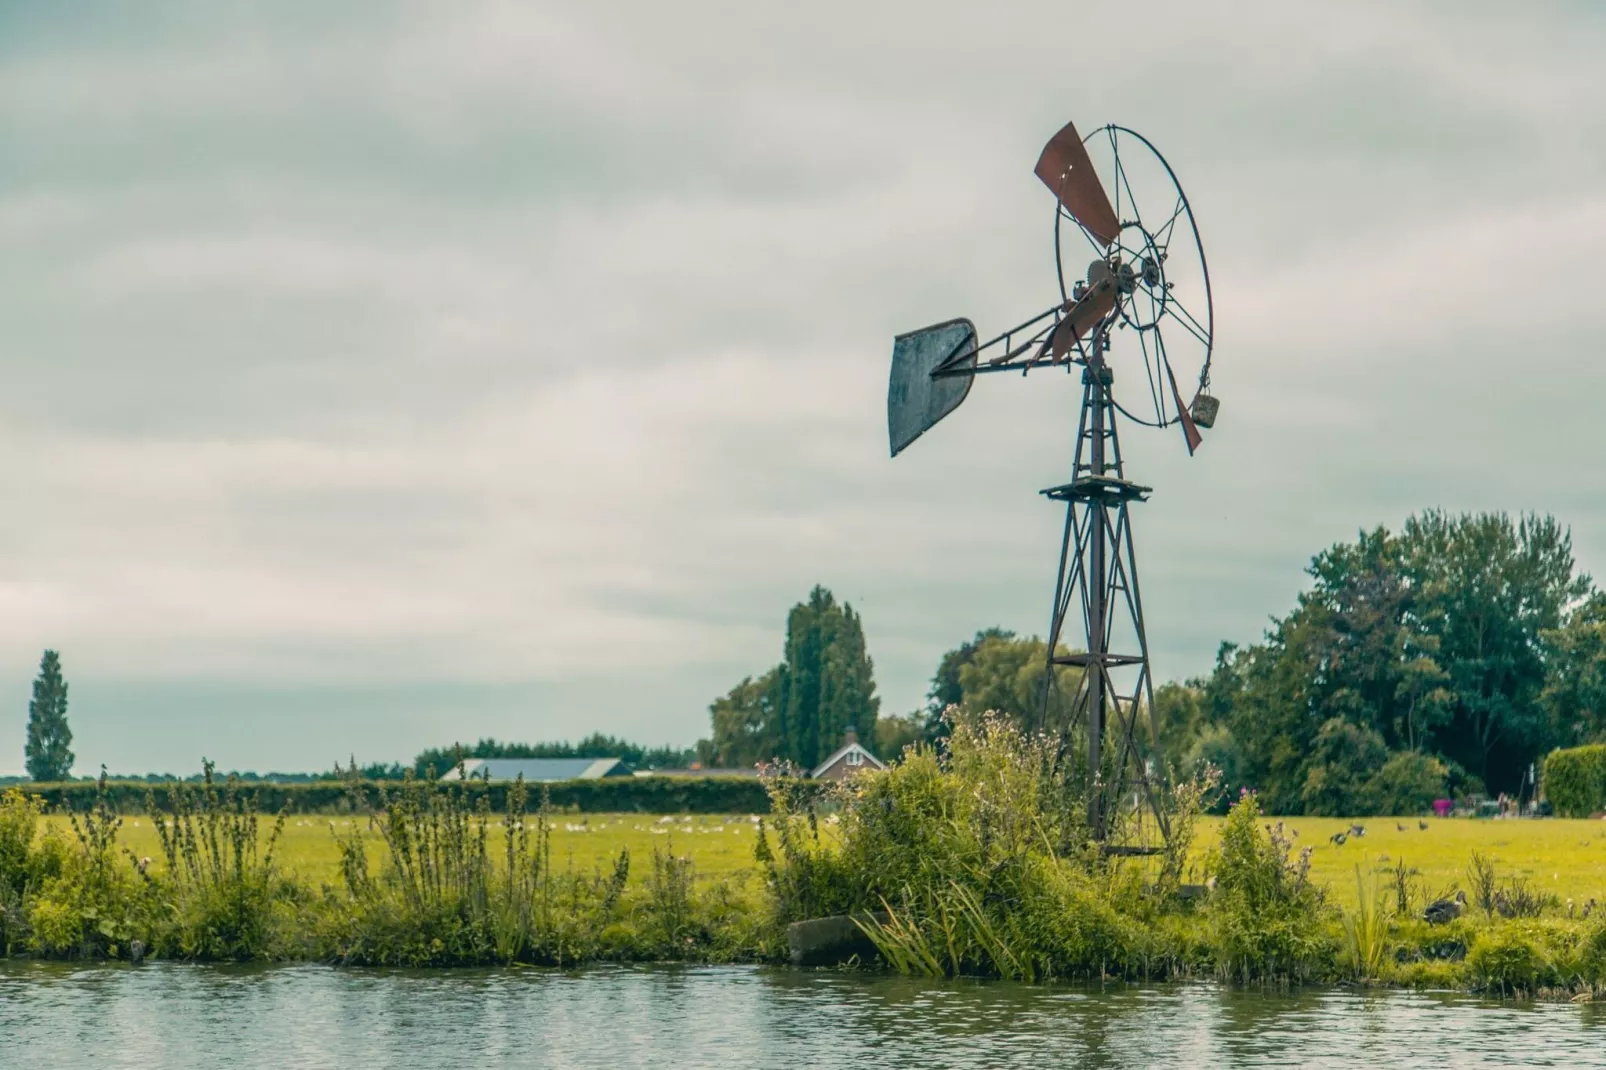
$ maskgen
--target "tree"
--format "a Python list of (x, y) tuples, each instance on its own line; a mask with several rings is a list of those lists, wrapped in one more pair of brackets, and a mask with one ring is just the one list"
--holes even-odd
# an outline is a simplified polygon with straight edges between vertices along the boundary
[[(1070, 726), (1081, 685), (1081, 670), (1058, 665), (1050, 685), (1047, 673), (1047, 645), (1038, 637), (1017, 637), (1010, 633), (984, 635), (969, 659), (959, 666), (962, 708), (975, 713), (990, 711), (1008, 714), (1022, 729), (1060, 731)], [(1049, 688), (1046, 724), (1042, 724), (1045, 685)]]
[(839, 746), (847, 728), (854, 727), (861, 738), (875, 740), (879, 700), (874, 691), (873, 664), (867, 652), (861, 620), (848, 603), (838, 604), (829, 590), (816, 585), (807, 601), (794, 606), (788, 616), (784, 658), (776, 673), (774, 708), (777, 727), (775, 742), (777, 755), (809, 769)]
[(1606, 740), (1606, 596), (1598, 592), (1570, 613), (1564, 627), (1541, 632), (1547, 669), (1545, 686), (1540, 697), (1550, 722), (1552, 734), (1559, 745), (1568, 746)]
[(616, 758), (638, 768), (653, 768), (683, 765), (693, 758), (695, 751), (669, 746), (650, 747), (597, 732), (574, 743), (563, 741), (540, 742), (532, 744), (484, 738), (471, 745), (456, 743), (448, 747), (429, 748), (415, 756), (413, 767), (416, 775), (444, 775), (463, 759)]
[(1565, 612), (1592, 589), (1588, 576), (1576, 574), (1569, 533), (1551, 517), (1524, 516), (1514, 523), (1505, 513), (1450, 516), (1437, 510), (1408, 519), (1401, 535), (1403, 567), (1416, 590), (1420, 616), (1439, 638), (1438, 661), (1448, 678), (1449, 717), (1437, 749), (1466, 769), (1476, 770), (1491, 791), (1516, 791), (1525, 769), (1551, 746), (1550, 721), (1539, 699), (1547, 680), (1541, 635), (1561, 626)]
[(776, 756), (779, 724), (776, 716), (777, 684), (780, 670), (778, 666), (756, 679), (747, 676), (729, 692), (711, 703), (712, 738), (709, 758), (712, 764), (727, 768), (748, 767)]
[(928, 691), (924, 733), (926, 739), (933, 742), (946, 736), (949, 729), (941, 716), (949, 706), (963, 704), (963, 691), (960, 676), (963, 667), (971, 663), (982, 644), (990, 639), (1013, 640), (1014, 632), (995, 626), (978, 631), (972, 639), (945, 653), (940, 660)]
[(876, 754), (884, 760), (890, 760), (899, 757), (907, 746), (925, 741), (926, 718), (920, 710), (903, 716), (889, 715), (878, 717), (876, 724), (876, 735), (871, 744)]
[(68, 704), (68, 686), (62, 674), (59, 653), (47, 649), (43, 654), (30, 703), (25, 755), (27, 772), (35, 781), (55, 781), (67, 779), (75, 757), (70, 749), (72, 734), (67, 720)]
[(1320, 816), (1353, 816), (1370, 812), (1371, 802), (1367, 790), (1370, 781), (1385, 765), (1388, 753), (1381, 737), (1376, 731), (1335, 716), (1325, 723), (1317, 734), (1311, 755), (1305, 766), (1305, 777), (1301, 795), (1305, 813)]

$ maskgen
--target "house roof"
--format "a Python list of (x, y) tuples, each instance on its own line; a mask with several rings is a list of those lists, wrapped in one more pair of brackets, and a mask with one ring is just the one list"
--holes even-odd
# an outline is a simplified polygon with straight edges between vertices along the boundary
[(491, 781), (512, 781), (522, 776), (526, 783), (551, 782), (578, 779), (594, 779), (612, 776), (630, 775), (628, 767), (618, 758), (546, 758), (542, 759), (468, 759), (448, 772), (442, 779), (487, 779)]
[(851, 752), (857, 751), (870, 764), (877, 769), (886, 769), (885, 764), (872, 753), (856, 741), (844, 744), (818, 765), (809, 774), (811, 778), (816, 778)]

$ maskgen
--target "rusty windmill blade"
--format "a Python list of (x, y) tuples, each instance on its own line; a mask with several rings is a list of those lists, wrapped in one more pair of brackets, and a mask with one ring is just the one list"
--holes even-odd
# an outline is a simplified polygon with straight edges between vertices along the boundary
[(1067, 123), (1045, 146), (1035, 167), (1035, 173), (1054, 194), (1069, 214), (1103, 245), (1108, 246), (1120, 234), (1120, 225), (1109, 198), (1097, 176), (1085, 146), (1073, 123)]
[(1169, 363), (1165, 361), (1165, 370), (1177, 409), (1179, 421), (1182, 427), (1186, 443), (1191, 457), (1202, 442), (1202, 437), (1191, 414), (1189, 406), (1183, 404), (1174, 374)]

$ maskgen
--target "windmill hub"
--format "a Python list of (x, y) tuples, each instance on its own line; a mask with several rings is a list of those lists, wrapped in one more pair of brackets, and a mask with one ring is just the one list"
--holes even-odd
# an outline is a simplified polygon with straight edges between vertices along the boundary
[[(1208, 272), (1192, 211), (1169, 165), (1147, 139), (1124, 127), (1106, 126), (1084, 140), (1069, 123), (1045, 146), (1034, 172), (1055, 195), (1055, 247), (1060, 299), (1043, 312), (982, 344), (969, 319), (954, 319), (896, 337), (888, 395), (889, 439), (894, 457), (961, 404), (977, 374), (1082, 367), (1082, 392), (1071, 481), (1041, 493), (1068, 508), (1053, 596), (1039, 724), (1072, 742), (1082, 725), (1086, 740), (1076, 753), (1089, 793), (1089, 823), (1095, 839), (1106, 842), (1136, 790), (1146, 797), (1164, 836), (1170, 834), (1138, 725), (1140, 712), (1154, 718), (1152, 683), (1129, 506), (1147, 499), (1151, 489), (1127, 480), (1123, 465), (1117, 416), (1146, 427), (1179, 427), (1190, 456), (1202, 442), (1199, 427), (1213, 427), (1219, 405), (1208, 391), (1213, 345), (1213, 315)], [(1123, 348), (1123, 392), (1117, 396), (1113, 371), (1104, 356), (1116, 326), (1136, 328)], [(1071, 706), (1057, 705), (1059, 666), (1076, 671), (1077, 685)], [(1105, 843), (1111, 853), (1148, 853), (1149, 847)], [(1082, 279), (1074, 276), (1088, 251), (1094, 253)], [(1088, 147), (1098, 150), (1104, 161), (1096, 166)]]

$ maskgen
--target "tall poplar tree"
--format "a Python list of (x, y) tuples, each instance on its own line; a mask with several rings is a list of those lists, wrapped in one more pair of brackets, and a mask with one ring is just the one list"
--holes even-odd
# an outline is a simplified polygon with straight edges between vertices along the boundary
[(65, 779), (70, 773), (74, 758), (71, 748), (72, 734), (67, 722), (68, 686), (62, 675), (59, 654), (53, 650), (45, 650), (41, 660), (39, 674), (33, 685), (33, 696), (29, 705), (29, 717), (25, 753), (27, 773), (35, 781), (55, 781)]
[(861, 740), (874, 741), (879, 705), (873, 678), (873, 662), (868, 655), (861, 620), (848, 603), (838, 603), (829, 590), (816, 585), (807, 601), (794, 606), (788, 616), (784, 658), (775, 678), (776, 747), (779, 755), (805, 768), (812, 767), (838, 747), (847, 728), (853, 726)]

